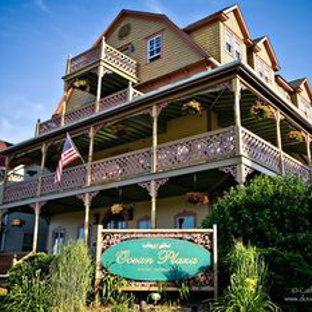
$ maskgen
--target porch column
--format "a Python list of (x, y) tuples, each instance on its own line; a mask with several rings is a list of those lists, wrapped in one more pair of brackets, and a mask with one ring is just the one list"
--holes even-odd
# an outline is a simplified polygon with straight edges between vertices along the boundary
[[(7, 209), (1, 209), (0, 212), (0, 234), (2, 230), (2, 225), (3, 217), (5, 214), (6, 212), (7, 214)], [(2, 237), (1, 235), (0, 238), (0, 246), (1, 248)]]
[(40, 196), (43, 184), (44, 169), (45, 167), (46, 157), (48, 148), (48, 144), (44, 142), (41, 148), (41, 154), (42, 152), (41, 161), (40, 171), (39, 173), (37, 189), (37, 196)]
[(95, 130), (93, 126), (91, 126), (89, 130), (89, 150), (88, 155), (87, 172), (87, 186), (89, 186), (91, 185), (92, 175), (91, 177), (92, 172), (91, 171), (91, 167), (93, 159), (94, 144)]
[(2, 206), (4, 202), (5, 190), (7, 184), (9, 168), (9, 164), (11, 159), (11, 157), (7, 156), (5, 158), (5, 164), (4, 175), (2, 189), (1, 204)]
[(98, 112), (99, 110), (99, 105), (101, 98), (102, 80), (105, 73), (104, 68), (104, 67), (101, 62), (104, 60), (106, 51), (106, 44), (105, 39), (103, 36), (101, 41), (100, 48), (100, 64), (97, 71), (98, 76), (97, 87), (96, 100), (96, 104), (95, 111)]
[(311, 153), (310, 147), (311, 141), (311, 139), (308, 133), (306, 136), (306, 146), (307, 152), (308, 166), (310, 167), (312, 166)]
[(157, 105), (154, 105), (152, 108), (153, 127), (152, 149), (152, 155), (153, 159), (152, 164), (152, 173), (158, 172), (157, 171), (157, 154), (158, 136), (158, 109)]
[[(240, 160), (242, 160), (243, 152), (242, 128), (241, 123), (241, 113), (240, 109), (241, 93), (242, 86), (240, 81), (238, 77), (237, 77), (233, 79), (232, 84), (234, 95), (234, 112), (235, 132), (237, 145), (236, 150), (236, 156), (240, 156)], [(244, 185), (246, 178), (244, 166), (241, 162), (237, 165), (236, 178), (236, 180), (241, 188)]]
[(282, 142), (282, 138), (280, 125), (281, 121), (281, 114), (279, 110), (278, 109), (275, 113), (276, 126), (277, 144), (277, 146), (279, 150), (280, 158), (280, 164), (281, 174), (283, 175), (285, 174), (285, 170), (283, 158)]
[(128, 102), (132, 101), (133, 97), (133, 90), (132, 83), (133, 82), (129, 81), (127, 93), (127, 100)]
[(46, 202), (38, 202), (30, 206), (33, 208), (34, 212), (34, 218), (35, 216), (34, 222), (33, 241), (33, 245), (32, 252), (37, 252), (38, 242), (39, 229), (40, 221), (40, 215), (41, 209)]

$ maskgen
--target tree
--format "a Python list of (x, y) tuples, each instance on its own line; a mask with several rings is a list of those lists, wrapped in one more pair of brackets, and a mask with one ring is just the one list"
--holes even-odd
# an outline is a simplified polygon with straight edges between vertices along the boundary
[(214, 204), (212, 214), (203, 221), (203, 228), (210, 228), (215, 222), (218, 226), (218, 238), (219, 254), (221, 259), (230, 251), (233, 245), (234, 239), (240, 239), (245, 243), (249, 243), (262, 249), (262, 253), (266, 256), (266, 260), (273, 275), (270, 295), (281, 304), (289, 311), (306, 311), (304, 305), (292, 302), (286, 303), (287, 298), (294, 297), (294, 289), (309, 289), (312, 284), (312, 187), (297, 177), (280, 177), (258, 176), (243, 188), (233, 188)]

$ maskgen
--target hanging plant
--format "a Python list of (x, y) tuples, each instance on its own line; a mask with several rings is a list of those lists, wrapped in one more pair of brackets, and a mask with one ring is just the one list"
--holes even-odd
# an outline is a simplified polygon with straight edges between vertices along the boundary
[(20, 227), (24, 225), (25, 223), (25, 221), (21, 219), (13, 219), (11, 222), (11, 226)]
[(271, 108), (267, 105), (263, 103), (260, 101), (259, 101), (252, 105), (252, 106), (250, 110), (251, 115), (256, 117), (259, 119), (264, 119), (273, 118), (273, 112)]
[(123, 204), (121, 203), (114, 203), (116, 204), (112, 205), (111, 210), (112, 214), (120, 214), (125, 208)]
[(196, 192), (191, 192), (186, 194), (187, 198), (187, 202), (188, 202), (195, 205), (205, 205), (209, 203), (209, 199), (208, 194), (204, 193)]
[(183, 115), (189, 114), (192, 115), (202, 115), (203, 109), (202, 105), (197, 101), (195, 100), (193, 100), (189, 102), (184, 104), (183, 105), (181, 109)]
[(111, 128), (111, 133), (116, 136), (120, 137), (125, 135), (129, 132), (127, 130), (124, 126), (120, 125), (116, 125)]
[(83, 91), (89, 91), (90, 87), (90, 84), (89, 80), (85, 79), (81, 79), (83, 80), (78, 80), (74, 82), (72, 86)]
[(296, 142), (300, 143), (304, 141), (304, 134), (300, 131), (290, 131), (287, 135), (287, 140), (290, 142)]

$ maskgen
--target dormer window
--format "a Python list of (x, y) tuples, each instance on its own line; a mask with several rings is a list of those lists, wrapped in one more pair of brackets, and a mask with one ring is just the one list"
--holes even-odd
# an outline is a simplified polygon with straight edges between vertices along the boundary
[(242, 48), (240, 40), (232, 33), (230, 31), (226, 30), (225, 37), (225, 48), (226, 52), (230, 54), (234, 59), (242, 59)]
[(147, 62), (150, 63), (162, 57), (162, 34), (158, 34), (154, 36), (149, 38), (147, 41)]
[(272, 71), (268, 65), (258, 57), (257, 56), (256, 69), (256, 70), (260, 77), (266, 81), (268, 83), (272, 83), (273, 79), (272, 75), (273, 77)]
[(302, 97), (300, 97), (299, 100), (299, 108), (303, 113), (306, 117), (311, 117), (312, 115), (312, 108), (310, 103)]

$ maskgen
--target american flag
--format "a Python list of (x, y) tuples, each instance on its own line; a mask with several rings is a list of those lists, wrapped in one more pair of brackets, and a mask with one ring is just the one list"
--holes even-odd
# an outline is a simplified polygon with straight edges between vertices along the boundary
[(55, 178), (54, 182), (55, 184), (60, 183), (63, 170), (64, 167), (71, 163), (75, 160), (79, 158), (83, 159), (82, 158), (80, 154), (72, 140), (69, 134), (67, 133), (60, 159), (56, 171)]

